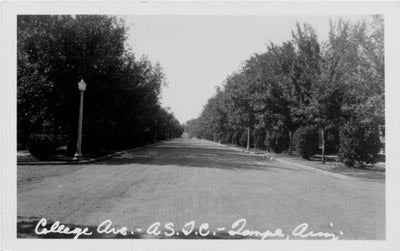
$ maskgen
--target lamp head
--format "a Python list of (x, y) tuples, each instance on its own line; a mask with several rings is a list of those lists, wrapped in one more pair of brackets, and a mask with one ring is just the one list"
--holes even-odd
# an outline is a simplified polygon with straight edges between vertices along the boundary
[(86, 88), (86, 84), (84, 80), (82, 78), (81, 80), (78, 84), (78, 87), (79, 91), (83, 92), (83, 90), (84, 92)]

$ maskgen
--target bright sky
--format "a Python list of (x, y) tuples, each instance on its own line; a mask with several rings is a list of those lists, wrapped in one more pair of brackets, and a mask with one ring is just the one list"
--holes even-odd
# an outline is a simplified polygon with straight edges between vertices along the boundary
[[(222, 84), (227, 75), (238, 69), (241, 63), (253, 54), (266, 51), (266, 44), (270, 41), (278, 44), (291, 38), (291, 32), (295, 27), (297, 22), (310, 24), (316, 31), (320, 40), (326, 40), (329, 29), (329, 19), (337, 19), (337, 17), (319, 16), (227, 16), (180, 16), (124, 16), (126, 24), (130, 28), (128, 42), (137, 56), (146, 55), (153, 63), (159, 62), (163, 68), (169, 86), (163, 89), (162, 98), (162, 104), (170, 109), (181, 123), (198, 116), (206, 102), (215, 92), (215, 87)], [(357, 20), (362, 17), (345, 17), (343, 19)]]

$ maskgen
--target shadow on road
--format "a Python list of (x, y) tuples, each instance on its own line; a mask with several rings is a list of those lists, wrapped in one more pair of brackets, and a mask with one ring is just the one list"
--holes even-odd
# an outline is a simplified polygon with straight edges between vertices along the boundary
[(230, 170), (260, 170), (285, 169), (293, 171), (303, 171), (299, 169), (284, 167), (275, 162), (264, 157), (232, 150), (224, 146), (207, 142), (182, 138), (166, 142), (158, 146), (153, 147), (131, 152), (125, 154), (103, 162), (104, 164), (109, 165), (145, 164), (154, 165), (171, 165), (187, 167), (197, 167), (216, 168)]

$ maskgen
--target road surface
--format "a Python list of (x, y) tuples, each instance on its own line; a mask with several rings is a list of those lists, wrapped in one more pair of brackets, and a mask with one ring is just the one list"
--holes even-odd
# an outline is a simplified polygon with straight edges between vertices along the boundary
[[(163, 142), (151, 147), (127, 153), (100, 163), (69, 166), (18, 166), (18, 193), (17, 197), (18, 237), (25, 238), (36, 237), (33, 229), (42, 216), (50, 222), (58, 221), (73, 226), (90, 226), (93, 230), (108, 218), (116, 229), (126, 226), (132, 238), (166, 238), (165, 234), (153, 235), (145, 232), (153, 223), (160, 222), (160, 229), (165, 230), (165, 223), (172, 223), (176, 232), (171, 238), (183, 238), (181, 230), (185, 230), (189, 238), (198, 238), (201, 223), (208, 223), (201, 228), (210, 232), (203, 238), (243, 238), (246, 234), (229, 235), (229, 231), (237, 231), (243, 222), (232, 228), (232, 223), (245, 218), (248, 237), (259, 238), (257, 234), (282, 229), (288, 239), (297, 239), (306, 237), (293, 234), (293, 230), (304, 222), (308, 224), (307, 230), (316, 233), (333, 233), (341, 239), (385, 239), (385, 182), (358, 180), (348, 181), (292, 166), (281, 164), (265, 158), (233, 150), (225, 146), (210, 142), (186, 138), (180, 138)], [(102, 238), (106, 235), (92, 235), (96, 238)], [(188, 233), (193, 226), (193, 232)]]

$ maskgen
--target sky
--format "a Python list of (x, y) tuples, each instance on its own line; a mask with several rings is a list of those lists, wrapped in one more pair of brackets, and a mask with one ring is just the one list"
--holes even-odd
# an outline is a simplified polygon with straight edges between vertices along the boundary
[[(331, 19), (336, 21), (339, 17), (320, 16), (199, 16), (166, 15), (160, 16), (138, 15), (136, 16), (123, 16), (126, 26), (129, 27), (127, 43), (133, 50), (137, 58), (145, 55), (154, 63), (159, 62), (166, 76), (167, 86), (163, 88), (161, 101), (164, 107), (169, 107), (179, 121), (183, 123), (190, 119), (197, 118), (207, 101), (215, 92), (216, 86), (221, 86), (228, 75), (239, 69), (241, 64), (253, 54), (265, 52), (269, 42), (279, 44), (290, 39), (297, 22), (310, 24), (316, 31), (320, 41), (327, 40)], [(361, 16), (340, 17), (352, 21), (360, 20)]]

